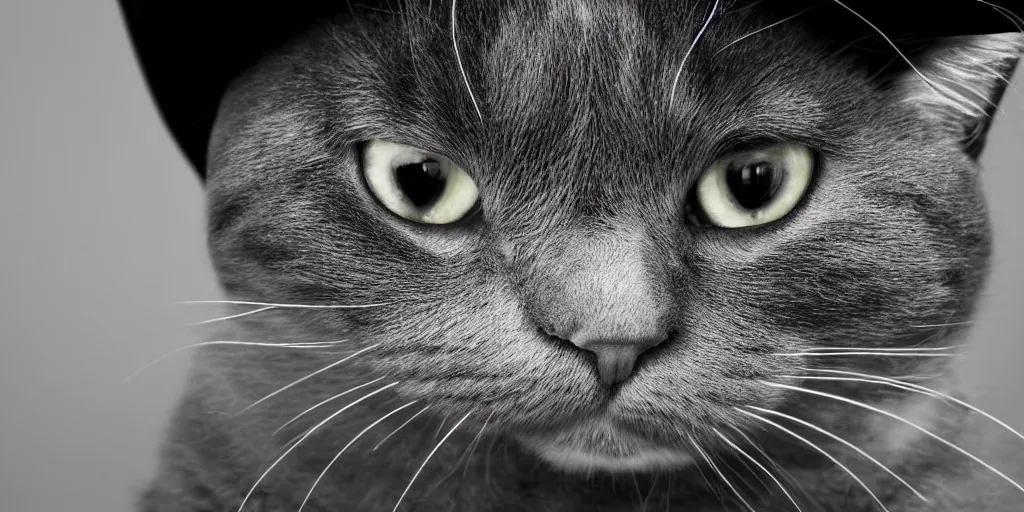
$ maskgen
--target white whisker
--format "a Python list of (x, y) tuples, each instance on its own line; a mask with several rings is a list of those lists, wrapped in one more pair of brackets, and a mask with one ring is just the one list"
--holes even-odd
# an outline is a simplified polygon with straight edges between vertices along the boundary
[(402, 501), (426, 465), (432, 457), (443, 444), (455, 431), (474, 411), (470, 411), (463, 416), (448, 432), (437, 444), (426, 457), (418, 469), (401, 495), (392, 512), (397, 512), (398, 509)]
[(1024, 32), (1024, 19), (1014, 13), (1006, 8), (985, 0), (975, 0), (990, 7), (1004, 15), (1009, 21), (1011, 21), (1020, 32)]
[(351, 439), (332, 459), (316, 479), (300, 505), (297, 512), (301, 512), (319, 483), (334, 464), (349, 447), (351, 446), (367, 432), (393, 415), (413, 405), (418, 401), (413, 401), (399, 407), (383, 416), (362, 430)]
[(888, 411), (844, 397), (837, 395), (795, 386), (764, 381), (758, 381), (764, 385), (818, 396), (835, 400), (862, 408), (891, 418), (909, 426), (953, 449), (988, 469), (1024, 493), (1024, 487), (991, 465), (955, 444), (908, 420)]
[(917, 328), (932, 328), (951, 327), (967, 325), (973, 324), (973, 321), (963, 321), (959, 322), (953, 322), (949, 323), (933, 324), (915, 325), (910, 327)]
[(482, 426), (475, 437), (474, 437), (469, 446), (463, 473), (465, 478), (468, 471), (471, 459), (474, 452), (482, 435), (486, 429), (493, 415), (493, 410), (485, 420)]
[(243, 346), (269, 348), (306, 349), (321, 348), (333, 346), (345, 342), (343, 341), (295, 343), (244, 342), (240, 341), (216, 340), (196, 343), (177, 348), (149, 362), (131, 374), (121, 381), (122, 385), (126, 383), (147, 369), (174, 355), (187, 350), (209, 346)]
[(790, 16), (747, 34), (729, 43), (718, 50), (715, 54), (717, 54), (742, 41), (757, 34), (789, 21), (825, 3), (828, 0), (824, 0)]
[(183, 305), (205, 305), (209, 304), (228, 305), (241, 305), (264, 306), (276, 308), (309, 309), (357, 309), (378, 307), (395, 304), (396, 301), (380, 303), (356, 305), (318, 305), (296, 304), (272, 303), (250, 301), (230, 300), (207, 300), (203, 301), (185, 301), (177, 303)]
[(686, 63), (695, 47), (702, 38), (706, 30), (710, 24), (719, 6), (720, 0), (715, 0), (711, 10), (707, 18), (684, 55), (682, 60), (675, 75), (670, 92), (670, 99), (668, 107), (671, 109), (673, 104), (677, 86), (682, 72)]
[(301, 412), (297, 415), (277, 428), (270, 436), (275, 436), (289, 425), (293, 423), (303, 416), (316, 409), (328, 403), (344, 396), (350, 393), (383, 380), (383, 377), (379, 377), (363, 384), (358, 385), (347, 390), (329, 397), (312, 406)]
[(759, 445), (745, 432), (739, 428), (733, 425), (727, 425), (740, 436), (762, 456), (768, 461), (783, 478), (788, 478), (791, 484), (804, 493), (804, 498), (810, 498), (811, 501), (816, 503), (817, 501), (801, 484), (800, 480), (795, 477), (784, 467), (779, 464)]
[(375, 451), (385, 442), (410, 423), (416, 418), (427, 411), (430, 407), (432, 406), (428, 405), (416, 413), (403, 423), (397, 428), (389, 434), (372, 448), (371, 451)]
[(738, 491), (731, 482), (718, 467), (707, 454), (696, 442), (694, 438), (690, 435), (690, 441), (693, 446), (704, 459), (711, 467), (719, 477), (735, 495), (746, 508), (752, 512), (756, 512)]
[(926, 352), (933, 351), (938, 352), (958, 349), (958, 346), (948, 346), (944, 347), (925, 347), (921, 348), (917, 347), (885, 348), (846, 347), (815, 347), (805, 349), (812, 352), (838, 351), (842, 352), (846, 351), (851, 352), (861, 351), (880, 352)]
[(716, 429), (713, 429), (718, 436), (731, 447), (752, 463), (768, 476), (782, 491), (791, 502), (797, 510), (798, 512), (802, 512), (801, 508), (793, 497), (779, 480), (769, 470), (753, 457), (743, 450), (726, 436)]
[(1001, 420), (971, 404), (942, 392), (920, 385), (888, 377), (872, 375), (848, 371), (820, 369), (810, 369), (810, 371), (843, 375), (849, 375), (853, 378), (860, 377), (864, 380), (878, 384), (883, 384), (909, 390), (917, 393), (947, 400), (959, 405), (985, 417), (1006, 429), (1024, 441), (1024, 435)]
[(826, 457), (855, 480), (880, 506), (884, 511), (889, 512), (885, 505), (871, 489), (854, 473), (833, 456), (812, 442), (789, 429), (773, 421), (742, 409), (738, 407), (733, 408), (741, 413), (757, 420), (768, 424), (797, 439), (820, 453)]
[(382, 387), (346, 405), (317, 424), (273, 462), (261, 475), (250, 489), (243, 499), (238, 509), (238, 512), (244, 512), (246, 503), (258, 486), (265, 478), (280, 462), (306, 439), (314, 433), (320, 428), (347, 410), (365, 400), (398, 384), (398, 382), (393, 382)]
[(800, 424), (816, 431), (850, 448), (876, 465), (893, 477), (917, 496), (924, 502), (930, 502), (927, 498), (919, 492), (911, 485), (875, 458), (862, 449), (848, 441), (824, 429), (806, 421), (787, 414), (755, 406), (746, 406), (759, 412), (778, 416)]
[(840, 355), (875, 355), (885, 357), (955, 357), (957, 354), (945, 353), (932, 353), (884, 351), (870, 350), (852, 352), (794, 352), (778, 353), (774, 354), (788, 357), (834, 357)]
[(456, 12), (457, 0), (452, 0), (451, 17), (451, 37), (456, 60), (458, 66), (469, 96), (480, 121), (483, 122), (482, 113), (478, 105), (475, 97), (471, 88), (467, 74), (462, 63), (456, 36)]
[[(941, 95), (944, 91), (947, 97), (951, 102), (950, 106), (970, 115), (975, 113), (987, 116), (985, 110), (972, 103), (955, 92), (933, 81), (923, 74), (903, 52), (899, 48), (888, 35), (883, 32), (873, 23), (855, 10), (849, 7), (840, 0), (831, 0), (836, 4), (848, 11), (868, 25), (880, 35), (894, 50), (914, 72), (919, 77), (935, 92)], [(971, 112), (972, 107), (976, 112)]]
[(242, 414), (263, 402), (319, 374), (341, 365), (355, 357), (379, 346), (379, 344), (374, 344), (359, 350), (343, 358), (328, 365), (282, 387), (247, 406), (237, 413)]
[(276, 306), (267, 306), (245, 312), (222, 317), (191, 323), (190, 326), (197, 326), (204, 325), (241, 318), (277, 308)]

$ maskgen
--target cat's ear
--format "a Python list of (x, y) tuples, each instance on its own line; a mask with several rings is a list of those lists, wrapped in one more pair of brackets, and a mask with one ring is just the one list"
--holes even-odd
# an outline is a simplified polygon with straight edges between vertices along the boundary
[(910, 59), (914, 66), (903, 68), (893, 80), (894, 92), (904, 101), (911, 102), (925, 114), (936, 119), (955, 136), (961, 137), (965, 152), (975, 159), (981, 154), (990, 124), (1024, 50), (1024, 33), (1011, 33), (949, 37), (936, 41)]

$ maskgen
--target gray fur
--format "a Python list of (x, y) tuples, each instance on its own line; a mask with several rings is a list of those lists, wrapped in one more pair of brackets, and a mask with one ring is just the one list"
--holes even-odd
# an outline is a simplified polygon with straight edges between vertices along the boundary
[[(400, 383), (330, 422), (291, 452), (254, 490), (247, 511), (294, 512), (327, 462), (359, 431), (397, 406), (418, 400), (354, 444), (320, 483), (304, 510), (390, 511), (424, 458), (462, 415), (470, 417), (435, 454), (402, 503), (402, 510), (603, 511), (638, 510), (720, 511), (745, 509), (708, 463), (613, 474), (563, 472), (536, 458), (535, 447), (555, 442), (625, 454), (644, 446), (690, 452), (695, 440), (755, 511), (795, 510), (783, 493), (714, 434), (720, 431), (775, 471), (738, 431), (757, 442), (785, 471), (775, 473), (805, 511), (868, 511), (878, 507), (856, 482), (812, 449), (735, 411), (748, 404), (791, 414), (842, 436), (878, 458), (932, 500), (925, 504), (872, 463), (825, 437), (787, 423), (842, 460), (894, 511), (1019, 511), (1024, 494), (972, 461), (911, 429), (850, 405), (761, 385), (761, 379), (835, 393), (904, 415), (1024, 481), (1024, 441), (949, 403), (875, 384), (785, 381), (806, 365), (890, 376), (940, 374), (920, 383), (955, 394), (945, 358), (873, 357), (796, 358), (778, 355), (823, 347), (940, 347), (959, 343), (985, 276), (989, 257), (989, 226), (970, 144), (982, 143), (985, 115), (964, 113), (940, 97), (907, 102), (931, 94), (903, 67), (881, 74), (810, 35), (796, 19), (730, 44), (777, 19), (725, 1), (681, 68), (683, 58), (709, 13), (710, 2), (581, 0), (464, 2), (456, 10), (461, 71), (452, 47), (449, 2), (409, 6), (401, 13), (363, 11), (343, 21), (325, 20), (235, 81), (223, 101), (214, 132), (207, 183), (210, 251), (224, 289), (235, 299), (298, 304), (391, 304), (365, 309), (277, 309), (231, 321), (216, 338), (285, 343), (346, 339), (347, 343), (318, 350), (212, 347), (202, 350), (167, 436), (159, 476), (139, 503), (143, 512), (234, 511), (287, 441), (380, 384)], [(708, 162), (740, 145), (768, 140), (797, 140), (821, 152), (821, 167), (800, 207), (777, 223), (739, 231), (695, 226), (686, 221), (687, 194)], [(358, 142), (383, 138), (447, 155), (473, 174), (481, 194), (482, 213), (458, 226), (423, 226), (399, 219), (378, 205), (360, 180)], [(1016, 35), (964, 40), (919, 55), (918, 68), (996, 101), (1024, 45)], [(617, 333), (668, 332), (671, 339), (643, 356), (629, 382), (610, 390), (600, 385), (589, 355), (543, 334), (551, 328)], [(606, 414), (641, 441), (567, 427)], [(355, 350), (379, 346), (244, 411), (251, 403)], [(376, 377), (383, 380), (309, 413), (274, 437), (273, 430), (313, 404)], [(374, 451), (375, 444), (428, 403), (431, 408)]]

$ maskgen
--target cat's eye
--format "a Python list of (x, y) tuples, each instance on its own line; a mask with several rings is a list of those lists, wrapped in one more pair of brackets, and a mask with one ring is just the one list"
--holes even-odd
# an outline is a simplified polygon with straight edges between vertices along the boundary
[(459, 221), (473, 211), (478, 201), (478, 189), (469, 174), (447, 158), (409, 146), (376, 139), (365, 144), (363, 150), (363, 173), (369, 189), (381, 204), (396, 215), (412, 221), (428, 224), (449, 224)]
[(772, 146), (736, 153), (717, 160), (699, 178), (695, 192), (696, 205), (702, 212), (707, 221), (716, 226), (726, 228), (740, 228), (766, 224), (780, 219), (794, 209), (808, 189), (815, 167), (814, 153), (808, 147), (797, 144), (777, 144)]

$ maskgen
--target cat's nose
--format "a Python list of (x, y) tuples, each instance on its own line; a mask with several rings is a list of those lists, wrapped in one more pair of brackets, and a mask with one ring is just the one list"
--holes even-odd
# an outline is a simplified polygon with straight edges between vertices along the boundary
[(595, 353), (597, 360), (597, 367), (599, 378), (604, 385), (610, 387), (627, 379), (632, 373), (636, 362), (640, 355), (660, 344), (668, 338), (667, 334), (651, 332), (642, 332), (626, 337), (606, 338), (597, 333), (591, 334), (584, 332), (571, 337), (569, 341), (581, 349)]

